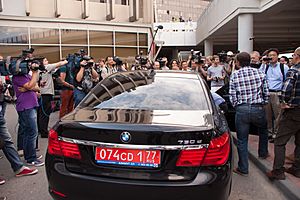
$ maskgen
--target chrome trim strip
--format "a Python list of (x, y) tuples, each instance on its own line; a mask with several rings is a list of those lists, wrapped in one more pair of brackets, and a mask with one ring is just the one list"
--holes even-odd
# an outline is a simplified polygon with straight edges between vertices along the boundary
[(191, 145), (143, 145), (125, 144), (107, 143), (91, 141), (74, 139), (70, 138), (60, 137), (58, 139), (61, 141), (63, 141), (78, 144), (90, 146), (100, 147), (113, 148), (119, 148), (132, 149), (159, 150), (178, 150), (197, 149), (208, 148), (209, 144)]

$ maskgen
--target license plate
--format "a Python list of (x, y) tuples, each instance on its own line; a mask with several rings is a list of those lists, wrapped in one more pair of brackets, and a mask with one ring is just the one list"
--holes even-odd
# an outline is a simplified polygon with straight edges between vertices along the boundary
[(161, 154), (159, 150), (140, 150), (130, 149), (112, 148), (108, 148), (96, 147), (95, 157), (96, 163), (101, 164), (107, 164), (120, 165), (138, 167), (150, 167), (155, 168), (159, 167), (161, 160)]

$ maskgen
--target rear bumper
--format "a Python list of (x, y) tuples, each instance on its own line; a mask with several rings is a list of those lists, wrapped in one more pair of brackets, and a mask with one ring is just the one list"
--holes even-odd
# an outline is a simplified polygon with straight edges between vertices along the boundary
[[(231, 188), (231, 171), (230, 167), (226, 167), (228, 170), (221, 173), (216, 173), (209, 170), (202, 170), (193, 181), (185, 182), (163, 182), (137, 181), (105, 178), (85, 175), (70, 172), (67, 170), (62, 162), (56, 162), (51, 156), (47, 156), (46, 163), (46, 168), (49, 185), (49, 189), (50, 193), (54, 199), (62, 199), (83, 200), (96, 199), (109, 200), (122, 199), (165, 200), (167, 199), (178, 200), (211, 199), (216, 200), (224, 200), (228, 198)], [(53, 190), (62, 193), (67, 197), (61, 197), (51, 191)]]

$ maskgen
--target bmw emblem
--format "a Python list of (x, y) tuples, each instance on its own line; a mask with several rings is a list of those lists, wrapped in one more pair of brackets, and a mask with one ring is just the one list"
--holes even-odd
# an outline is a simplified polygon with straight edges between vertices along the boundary
[(125, 143), (129, 143), (131, 140), (131, 136), (129, 132), (122, 132), (120, 136), (121, 141)]

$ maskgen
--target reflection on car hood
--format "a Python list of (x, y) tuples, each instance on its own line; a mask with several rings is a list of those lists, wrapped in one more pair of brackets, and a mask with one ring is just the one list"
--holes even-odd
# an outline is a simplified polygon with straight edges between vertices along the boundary
[(132, 124), (136, 124), (143, 125), (141, 124), (155, 125), (178, 126), (188, 126), (213, 128), (213, 119), (212, 115), (209, 110), (179, 110), (149, 110), (127, 109), (96, 109), (82, 108), (84, 109), (79, 109), (63, 118), (63, 121), (88, 122), (86, 123), (109, 123)]

